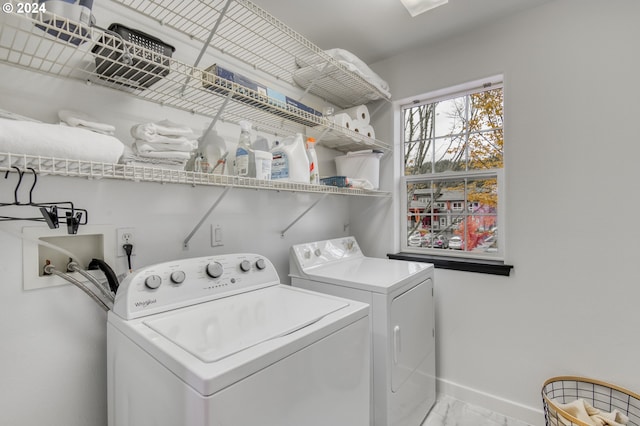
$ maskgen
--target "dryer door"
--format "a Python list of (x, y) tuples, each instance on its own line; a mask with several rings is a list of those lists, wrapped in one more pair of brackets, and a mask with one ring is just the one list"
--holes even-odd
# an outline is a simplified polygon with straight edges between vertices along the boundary
[(390, 310), (390, 328), (392, 359), (392, 376), (391, 383), (393, 392), (397, 392), (407, 380), (418, 368), (429, 354), (436, 349), (433, 336), (434, 322), (432, 288), (433, 282), (428, 279), (396, 297), (392, 300)]

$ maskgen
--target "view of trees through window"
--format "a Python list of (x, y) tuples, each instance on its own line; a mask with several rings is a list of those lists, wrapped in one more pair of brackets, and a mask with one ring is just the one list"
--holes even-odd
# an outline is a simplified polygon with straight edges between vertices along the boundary
[(503, 168), (503, 90), (494, 86), (460, 96), (428, 103), (410, 105), (403, 107), (404, 141), (404, 178), (407, 196), (407, 247), (417, 248), (461, 250), (469, 252), (498, 253), (498, 171)]

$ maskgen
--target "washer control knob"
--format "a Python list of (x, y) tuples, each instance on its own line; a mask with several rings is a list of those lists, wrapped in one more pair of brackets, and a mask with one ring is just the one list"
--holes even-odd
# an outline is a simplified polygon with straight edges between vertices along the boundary
[(243, 260), (239, 265), (242, 272), (247, 272), (249, 271), (251, 267), (251, 263), (247, 260)]
[(144, 282), (146, 287), (150, 289), (156, 289), (160, 286), (162, 282), (162, 278), (158, 275), (151, 275), (146, 278)]
[(219, 278), (223, 273), (223, 265), (218, 262), (212, 262), (214, 263), (209, 263), (206, 268), (206, 272), (210, 277), (215, 278)]
[(311, 255), (311, 251), (310, 250), (306, 250), (305, 249), (304, 254), (305, 259), (310, 259)]
[(320, 257), (322, 253), (322, 252), (318, 247), (314, 252), (314, 254), (318, 257)]
[(171, 273), (170, 278), (173, 283), (177, 284), (181, 284), (185, 281), (186, 275), (184, 271), (175, 271)]
[(261, 258), (257, 260), (255, 264), (258, 270), (262, 270), (266, 268), (266, 264), (264, 260), (264, 259)]

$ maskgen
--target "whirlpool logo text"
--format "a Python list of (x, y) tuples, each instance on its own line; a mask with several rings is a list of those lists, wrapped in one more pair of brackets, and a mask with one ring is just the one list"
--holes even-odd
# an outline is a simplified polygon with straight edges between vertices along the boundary
[(152, 304), (158, 303), (156, 299), (149, 299), (144, 301), (135, 302), (135, 306), (145, 308)]

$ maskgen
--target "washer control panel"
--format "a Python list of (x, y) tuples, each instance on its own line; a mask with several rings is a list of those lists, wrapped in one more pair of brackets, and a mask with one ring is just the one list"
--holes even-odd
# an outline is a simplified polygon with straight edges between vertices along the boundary
[(133, 272), (120, 284), (114, 303), (113, 312), (124, 319), (132, 319), (224, 297), (258, 288), (280, 284), (279, 276), (272, 263), (262, 256), (255, 254), (230, 254), (177, 260), (144, 267)]
[(326, 264), (340, 260), (344, 260), (349, 258), (364, 257), (354, 237), (350, 236), (346, 237), (296, 245), (291, 248), (292, 254), (303, 269)]

